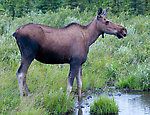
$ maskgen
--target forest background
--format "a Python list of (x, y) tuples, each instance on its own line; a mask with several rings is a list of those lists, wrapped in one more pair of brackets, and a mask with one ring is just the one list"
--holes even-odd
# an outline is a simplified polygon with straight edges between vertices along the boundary
[(111, 12), (116, 15), (117, 14), (118, 16), (120, 12), (129, 12), (130, 15), (148, 14), (149, 12), (150, 5), (149, 0), (0, 0), (0, 10), (6, 12), (4, 11), (8, 12), (9, 16), (16, 17), (20, 17), (25, 16), (25, 14), (30, 12), (33, 11), (41, 11), (44, 13), (45, 13), (50, 10), (52, 11), (56, 11), (57, 8), (69, 6), (69, 8), (73, 9), (77, 7), (79, 7), (81, 12), (85, 10), (86, 9), (94, 11), (97, 11), (97, 8), (101, 8), (99, 7), (105, 8), (106, 6), (111, 8)]

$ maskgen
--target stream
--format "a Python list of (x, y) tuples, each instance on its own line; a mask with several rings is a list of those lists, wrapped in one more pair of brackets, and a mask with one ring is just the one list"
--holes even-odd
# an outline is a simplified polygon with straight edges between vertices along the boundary
[(110, 88), (106, 91), (102, 93), (98, 92), (99, 93), (93, 93), (90, 91), (85, 95), (83, 95), (83, 101), (80, 107), (79, 107), (76, 99), (75, 106), (75, 112), (71, 115), (90, 115), (90, 107), (94, 102), (94, 100), (98, 99), (101, 95), (105, 95), (109, 98), (114, 98), (119, 107), (119, 110), (118, 115), (150, 115), (150, 92), (135, 92), (120, 91), (115, 89), (116, 88), (112, 88), (114, 87)]

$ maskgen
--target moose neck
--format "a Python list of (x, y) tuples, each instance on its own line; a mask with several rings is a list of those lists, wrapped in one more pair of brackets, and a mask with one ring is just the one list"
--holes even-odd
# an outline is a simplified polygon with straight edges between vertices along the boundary
[(96, 20), (98, 19), (95, 18), (91, 21), (92, 22), (87, 25), (87, 30), (88, 38), (87, 38), (89, 46), (91, 45), (96, 41), (100, 34), (102, 34), (102, 32), (99, 32), (97, 29), (97, 21)]

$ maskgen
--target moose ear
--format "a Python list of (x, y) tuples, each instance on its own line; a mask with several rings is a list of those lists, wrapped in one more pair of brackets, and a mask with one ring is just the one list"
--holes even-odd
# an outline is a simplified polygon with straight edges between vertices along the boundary
[(106, 10), (106, 14), (109, 10), (109, 9), (108, 7)]
[(107, 9), (103, 11), (103, 14), (104, 16), (108, 14), (106, 13), (110, 10), (109, 9), (108, 7)]
[(98, 13), (99, 16), (102, 14), (103, 10), (102, 8), (99, 8)]

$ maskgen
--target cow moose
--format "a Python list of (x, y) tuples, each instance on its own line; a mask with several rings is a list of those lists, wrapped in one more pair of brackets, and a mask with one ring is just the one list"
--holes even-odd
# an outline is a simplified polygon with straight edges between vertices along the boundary
[(67, 86), (67, 94), (70, 94), (73, 85), (74, 79), (75, 77), (77, 81), (78, 95), (78, 101), (81, 102), (81, 94), (82, 82), (81, 78), (82, 70), (82, 64), (87, 60), (87, 56), (89, 49), (90, 45), (94, 43), (100, 35), (104, 36), (104, 33), (117, 36), (119, 38), (123, 38), (126, 36), (127, 32), (126, 28), (118, 24), (116, 24), (112, 22), (105, 18), (105, 16), (107, 13), (109, 9), (104, 10), (101, 8), (99, 8), (97, 15), (88, 25), (81, 25), (77, 23), (71, 23), (65, 27), (57, 28), (44, 25), (30, 23), (22, 26), (17, 29), (16, 30), (13, 35), (15, 38), (21, 54), (21, 64), (16, 74), (18, 80), (20, 95), (20, 97), (23, 97), (23, 86), (26, 94), (29, 95), (30, 91), (26, 82), (26, 75), (29, 67), (31, 63), (34, 59), (43, 63), (48, 64), (62, 64), (66, 63), (70, 64), (70, 69), (68, 77)]

